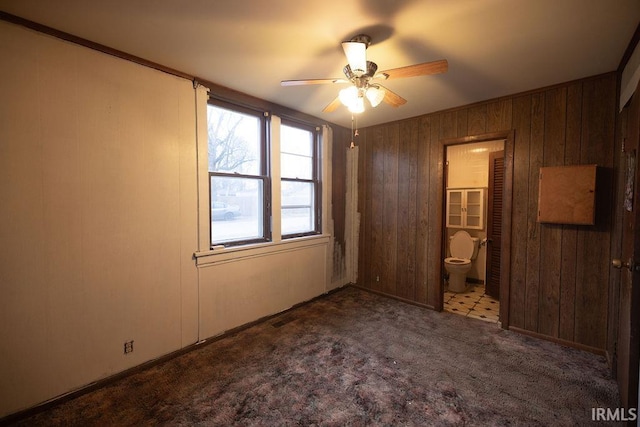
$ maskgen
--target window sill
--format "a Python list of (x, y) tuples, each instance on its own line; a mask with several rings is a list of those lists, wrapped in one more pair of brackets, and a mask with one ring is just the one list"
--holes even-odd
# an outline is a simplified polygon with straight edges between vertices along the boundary
[(326, 245), (330, 242), (330, 235), (324, 234), (318, 235), (286, 239), (278, 242), (269, 242), (233, 247), (221, 247), (206, 251), (195, 252), (194, 256), (197, 267), (220, 263), (284, 252), (296, 250), (315, 246)]

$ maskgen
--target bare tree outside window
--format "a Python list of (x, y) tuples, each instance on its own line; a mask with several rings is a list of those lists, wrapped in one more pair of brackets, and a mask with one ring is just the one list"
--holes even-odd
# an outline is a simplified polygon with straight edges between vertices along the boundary
[(256, 157), (256, 149), (250, 149), (250, 144), (246, 139), (248, 133), (240, 127), (247, 126), (247, 117), (231, 111), (210, 106), (208, 110), (208, 132), (209, 172), (225, 172), (256, 173), (259, 161)]
[(223, 108), (215, 105), (208, 105), (208, 165), (210, 177), (211, 211), (211, 238), (212, 244), (240, 243), (266, 239), (264, 229), (266, 214), (264, 200), (265, 183), (266, 177), (261, 169), (264, 146), (262, 133), (263, 120), (261, 116)]

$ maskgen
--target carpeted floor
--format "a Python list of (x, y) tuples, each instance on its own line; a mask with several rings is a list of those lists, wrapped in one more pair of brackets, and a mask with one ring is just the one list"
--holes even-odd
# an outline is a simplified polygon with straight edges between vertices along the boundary
[(22, 425), (106, 426), (151, 425), (333, 426), (398, 425), (414, 426), (449, 425), (486, 426), (515, 425), (590, 425), (592, 407), (618, 408), (619, 404), (616, 383), (610, 379), (605, 361), (602, 357), (500, 329), (497, 325), (444, 312), (439, 313), (348, 287), (255, 326), (217, 341), (22, 421)]

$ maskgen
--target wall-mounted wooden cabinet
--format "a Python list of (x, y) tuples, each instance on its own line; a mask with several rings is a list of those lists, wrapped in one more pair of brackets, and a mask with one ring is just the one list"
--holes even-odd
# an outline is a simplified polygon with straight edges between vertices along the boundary
[(597, 165), (579, 165), (578, 166), (540, 167), (539, 184), (538, 215), (537, 221), (543, 223), (573, 224), (580, 225), (593, 225), (595, 221), (595, 194)]
[(478, 188), (476, 189), (447, 189), (447, 198), (446, 227), (451, 228), (484, 229), (484, 189)]

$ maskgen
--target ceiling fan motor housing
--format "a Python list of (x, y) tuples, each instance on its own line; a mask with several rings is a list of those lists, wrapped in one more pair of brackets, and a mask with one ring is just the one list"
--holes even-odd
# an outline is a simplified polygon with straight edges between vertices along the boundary
[(351, 42), (364, 43), (367, 49), (371, 43), (371, 38), (369, 35), (363, 34), (358, 34), (350, 39), (349, 41)]
[(365, 73), (360, 76), (353, 72), (350, 65), (348, 64), (342, 69), (345, 75), (352, 83), (358, 87), (366, 86), (368, 82), (375, 74), (378, 68), (377, 64), (371, 61), (366, 61), (367, 69)]

